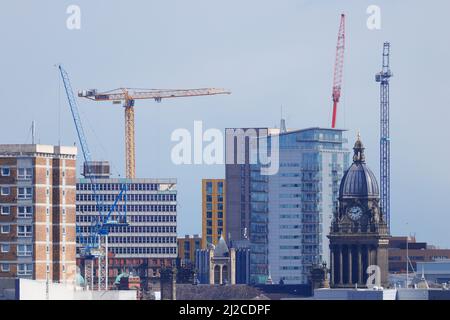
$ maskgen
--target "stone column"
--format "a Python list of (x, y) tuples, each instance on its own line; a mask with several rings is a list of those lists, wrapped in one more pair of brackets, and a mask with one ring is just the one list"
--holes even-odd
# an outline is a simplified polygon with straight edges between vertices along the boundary
[[(367, 250), (366, 248), (367, 254), (367, 259), (366, 257), (367, 267), (369, 267), (372, 263), (371, 258), (372, 252), (371, 245), (367, 245)], [(366, 271), (365, 269), (364, 272)]]
[(357, 246), (358, 256), (358, 284), (362, 284), (362, 277), (363, 273), (362, 272), (363, 268), (362, 261), (362, 249), (361, 245), (359, 245)]
[(348, 282), (351, 286), (353, 284), (352, 275), (352, 246), (350, 245), (348, 245), (348, 277)]
[(332, 246), (331, 251), (330, 267), (331, 275), (331, 286), (334, 286), (335, 284), (335, 264), (334, 260), (335, 256), (334, 254), (335, 246)]
[(341, 245), (339, 245), (339, 284), (342, 285), (343, 285), (343, 246)]

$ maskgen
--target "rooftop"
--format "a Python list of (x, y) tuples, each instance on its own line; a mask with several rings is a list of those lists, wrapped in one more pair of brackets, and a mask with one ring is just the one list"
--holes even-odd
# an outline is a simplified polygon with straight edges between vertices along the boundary
[(58, 155), (77, 156), (77, 147), (73, 146), (55, 146), (51, 145), (29, 144), (0, 144), (0, 156), (36, 156), (37, 154), (46, 155)]

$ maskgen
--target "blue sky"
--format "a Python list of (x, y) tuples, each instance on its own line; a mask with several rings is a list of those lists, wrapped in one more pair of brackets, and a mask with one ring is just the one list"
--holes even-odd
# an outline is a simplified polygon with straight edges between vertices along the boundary
[[(77, 138), (54, 63), (62, 63), (71, 75), (72, 83), (75, 89), (95, 88), (107, 90), (123, 86), (158, 88), (223, 87), (231, 90), (233, 95), (167, 100), (160, 104), (141, 100), (136, 107), (137, 173), (139, 177), (177, 177), (179, 193), (179, 234), (201, 233), (201, 179), (207, 177), (224, 177), (223, 166), (176, 166), (171, 163), (170, 151), (174, 144), (170, 139), (171, 132), (179, 127), (193, 130), (194, 120), (202, 120), (205, 128), (278, 126), (281, 104), (289, 127), (329, 126), (331, 118), (331, 85), (337, 32), (340, 12), (347, 13), (347, 36), (343, 94), (338, 115), (338, 126), (349, 130), (347, 136), (351, 143), (359, 129), (366, 147), (369, 166), (378, 174), (379, 124), (379, 87), (373, 75), (380, 70), (382, 42), (391, 41), (391, 61), (394, 77), (391, 82), (392, 198), (392, 230), (394, 234), (415, 233), (419, 240), (450, 248), (447, 231), (450, 220), (448, 201), (450, 178), (448, 141), (450, 137), (448, 92), (450, 87), (450, 42), (448, 22), (450, 2), (444, 1), (370, 1), (229, 0), (157, 1), (29, 1), (3, 1), (0, 13), (0, 35), (3, 43), (0, 58), (0, 89), (1, 103), (0, 143), (26, 143), (31, 120), (36, 120), (39, 140), (45, 144), (73, 144)], [(112, 161), (115, 173), (124, 173), (123, 112), (121, 106), (80, 100), (79, 105), (94, 158)], [(81, 30), (66, 29), (66, 9), (71, 3), (81, 7)], [(381, 30), (368, 30), (366, 8), (374, 3), (381, 8)]]

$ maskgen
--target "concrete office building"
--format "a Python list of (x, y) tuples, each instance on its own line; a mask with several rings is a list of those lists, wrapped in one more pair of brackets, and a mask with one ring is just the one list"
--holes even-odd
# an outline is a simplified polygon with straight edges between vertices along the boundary
[[(127, 221), (130, 225), (111, 227), (109, 235), (109, 283), (112, 284), (117, 276), (124, 272), (133, 274), (150, 281), (159, 277), (160, 267), (173, 265), (177, 256), (177, 202), (176, 179), (123, 179), (109, 178), (108, 165), (105, 161), (102, 165), (96, 161), (96, 165), (90, 174), (99, 174), (100, 179), (96, 179), (98, 196), (104, 205), (111, 206), (119, 193), (123, 184), (127, 184), (126, 201)], [(92, 221), (98, 214), (90, 180), (85, 165), (84, 178), (77, 180), (76, 209), (77, 235), (77, 258), (79, 258), (81, 250), (88, 240)], [(118, 204), (118, 211), (123, 212), (125, 208), (125, 201), (121, 200)]]
[(226, 234), (226, 188), (224, 179), (203, 179), (202, 182), (202, 248), (205, 249), (209, 243), (216, 245), (223, 234), (224, 238)]
[[(242, 129), (245, 139), (236, 138), (237, 128), (227, 134), (226, 154), (232, 152), (245, 154), (245, 164), (234, 163), (226, 165), (227, 207), (227, 225), (230, 245), (235, 248), (246, 247), (250, 249), (250, 283), (266, 283), (270, 272), (273, 283), (299, 284), (306, 283), (313, 263), (329, 262), (329, 243), (327, 237), (330, 228), (333, 211), (337, 204), (339, 184), (349, 160), (349, 152), (344, 146), (343, 130), (316, 128), (300, 130), (285, 130), (262, 128)], [(275, 174), (262, 176), (260, 163), (250, 163), (251, 142), (254, 137), (252, 130), (257, 133), (257, 139), (267, 139), (267, 144), (270, 152), (274, 139), (278, 139), (279, 151), (279, 171)]]
[(76, 272), (75, 253), (75, 195), (76, 161), (77, 148), (73, 147), (42, 145), (0, 145), (0, 278), (22, 278), (55, 282), (68, 283), (74, 281)]

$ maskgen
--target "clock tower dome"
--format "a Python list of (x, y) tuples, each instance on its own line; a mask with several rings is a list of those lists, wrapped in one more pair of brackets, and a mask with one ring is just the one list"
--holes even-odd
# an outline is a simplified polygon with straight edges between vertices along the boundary
[(331, 281), (331, 287), (337, 288), (342, 287), (365, 287), (369, 275), (374, 273), (382, 286), (387, 286), (388, 276), (388, 254), (389, 234), (385, 218), (380, 207), (380, 200), (378, 184), (375, 175), (366, 165), (364, 147), (359, 135), (353, 149), (354, 150), (353, 163), (343, 176), (340, 186), (338, 204), (335, 210), (329, 237), (330, 241)]

